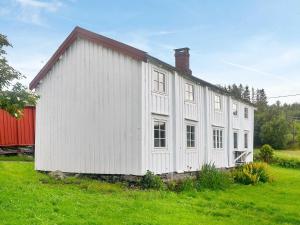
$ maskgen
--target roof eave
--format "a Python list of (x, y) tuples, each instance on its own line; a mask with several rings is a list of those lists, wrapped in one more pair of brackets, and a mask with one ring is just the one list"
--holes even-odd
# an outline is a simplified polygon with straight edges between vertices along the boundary
[(95, 43), (103, 45), (105, 47), (118, 51), (131, 57), (139, 61), (147, 61), (146, 52), (142, 51), (131, 46), (125, 44), (103, 36), (93, 32), (89, 31), (77, 26), (73, 30), (70, 34), (59, 47), (45, 65), (39, 72), (29, 85), (30, 90), (35, 89), (39, 83), (46, 75), (50, 71), (52, 67), (59, 59), (59, 58), (74, 41), (78, 38), (85, 39)]

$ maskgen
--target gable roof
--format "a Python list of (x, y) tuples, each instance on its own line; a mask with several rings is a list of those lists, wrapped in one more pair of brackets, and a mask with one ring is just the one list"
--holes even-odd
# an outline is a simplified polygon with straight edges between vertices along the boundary
[(101, 45), (108, 48), (115, 50), (131, 57), (137, 60), (147, 62), (148, 60), (154, 63), (159, 64), (172, 71), (175, 71), (179, 74), (187, 79), (191, 80), (203, 86), (207, 86), (215, 91), (216, 91), (225, 95), (230, 95), (235, 99), (240, 101), (244, 103), (256, 107), (251, 103), (242, 99), (237, 98), (229, 93), (229, 92), (218, 86), (210, 83), (199, 78), (189, 74), (185, 74), (181, 71), (180, 71), (175, 67), (152, 56), (143, 51), (118, 41), (114, 40), (93, 32), (87, 30), (77, 26), (74, 29), (61, 45), (59, 47), (46, 64), (31, 82), (28, 87), (32, 90), (37, 87), (38, 83), (44, 78), (51, 69), (55, 63), (59, 60), (60, 57), (67, 49), (77, 38), (82, 38)]
[(59, 47), (46, 64), (31, 82), (28, 87), (32, 90), (38, 85), (39, 81), (43, 79), (53, 66), (59, 59), (59, 58), (74, 41), (78, 38), (82, 38), (90, 41), (96, 43), (100, 44), (105, 47), (115, 50), (131, 57), (137, 60), (147, 61), (147, 56), (146, 52), (145, 52), (133, 47), (117, 41), (98, 34), (87, 30), (77, 26)]

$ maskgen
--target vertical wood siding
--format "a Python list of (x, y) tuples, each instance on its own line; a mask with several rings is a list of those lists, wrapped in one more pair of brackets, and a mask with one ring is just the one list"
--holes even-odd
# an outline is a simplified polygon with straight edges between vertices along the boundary
[(0, 109), (0, 147), (15, 146), (34, 146), (35, 142), (35, 107), (25, 107), (22, 118), (18, 119), (15, 118), (5, 111)]
[(110, 174), (141, 174), (141, 67), (141, 63), (129, 57), (109, 49), (82, 39), (78, 39), (64, 54), (61, 59), (57, 62), (36, 90), (41, 97), (37, 105), (36, 170), (59, 170), (67, 172)]
[[(204, 87), (184, 78), (176, 73), (161, 69), (168, 76), (167, 93), (165, 94), (152, 93), (152, 72), (156, 66), (150, 63), (143, 63), (142, 90), (142, 166), (144, 174), (148, 170), (158, 173), (179, 172), (199, 170), (204, 163), (213, 163), (218, 167), (224, 167), (233, 166), (233, 130), (237, 129), (242, 130), (239, 134), (239, 143), (243, 148), (243, 138), (244, 130), (249, 131), (249, 151), (252, 151), (251, 143), (253, 142), (251, 135), (254, 130), (250, 127), (253, 123), (253, 107), (247, 106), (249, 109), (249, 119), (239, 118), (238, 122), (233, 118), (232, 111), (232, 101), (231, 97), (220, 94), (207, 87)], [(161, 118), (167, 121), (168, 125), (168, 145), (167, 149), (159, 151), (153, 147), (153, 118)], [(186, 124), (196, 125), (196, 148), (187, 148), (186, 143)], [(213, 148), (213, 127), (218, 127), (223, 129), (223, 149), (218, 150)], [(194, 102), (185, 101), (185, 83), (194, 84), (195, 98)], [(214, 97), (217, 93), (221, 98), (222, 110), (218, 112), (214, 108)], [(239, 103), (239, 113), (241, 113), (245, 104)], [(253, 160), (249, 156), (248, 161)]]
[[(37, 92), (41, 97), (37, 105), (36, 140), (36, 169), (49, 171), (56, 170), (67, 172), (110, 174), (127, 174), (142, 175), (148, 170), (159, 174), (163, 173), (191, 171), (199, 170), (204, 163), (212, 162), (218, 167), (227, 167), (233, 165), (233, 130), (239, 130), (239, 148), (243, 149), (243, 135), (245, 130), (249, 132), (249, 151), (253, 151), (253, 124), (254, 116), (253, 107), (248, 106), (249, 110), (249, 119), (243, 119), (243, 109), (246, 105), (238, 101), (239, 117), (235, 119), (232, 114), (232, 101), (231, 97), (217, 93), (208, 87), (197, 84), (193, 81), (183, 77), (175, 72), (155, 65), (149, 62), (139, 62), (127, 56), (88, 41), (78, 39), (64, 54), (37, 88)], [(153, 141), (153, 119), (160, 119), (167, 122), (167, 147), (163, 149), (155, 149)], [(166, 75), (167, 87), (165, 94), (156, 93), (152, 91), (152, 74), (154, 69), (159, 70)], [(196, 128), (196, 148), (186, 148), (186, 124), (193, 124)], [(221, 127), (224, 131), (223, 149), (219, 150), (213, 149), (213, 127)], [(195, 102), (185, 102), (185, 83), (190, 83), (194, 85), (195, 95)], [(220, 95), (222, 108), (221, 112), (216, 112), (214, 108), (214, 98), (216, 94)], [(247, 160), (252, 161), (252, 155)]]
[[(173, 83), (174, 75), (168, 71), (156, 67), (150, 63), (142, 63), (142, 97), (142, 141), (142, 170), (144, 174), (148, 170), (152, 171), (156, 173), (167, 173), (173, 170), (173, 138), (172, 138), (174, 130), (173, 123), (172, 103), (173, 99)], [(167, 125), (167, 147), (163, 149), (154, 149), (153, 136), (154, 135), (153, 128), (153, 119), (160, 119), (166, 121)], [(159, 94), (152, 91), (152, 78), (154, 69), (159, 70), (166, 75), (166, 94)]]

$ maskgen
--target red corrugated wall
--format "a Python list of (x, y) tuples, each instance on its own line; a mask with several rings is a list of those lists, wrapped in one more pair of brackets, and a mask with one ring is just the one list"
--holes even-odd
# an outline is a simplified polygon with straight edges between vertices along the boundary
[(6, 111), (0, 109), (0, 146), (33, 146), (35, 142), (35, 107), (25, 107), (23, 117), (19, 119), (16, 119), (8, 114)]

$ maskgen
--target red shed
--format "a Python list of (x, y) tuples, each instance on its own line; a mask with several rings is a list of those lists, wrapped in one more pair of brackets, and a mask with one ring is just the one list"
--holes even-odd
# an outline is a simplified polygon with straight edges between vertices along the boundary
[(22, 118), (16, 119), (9, 114), (5, 111), (0, 109), (0, 147), (19, 146), (34, 146), (35, 142), (35, 107), (27, 106), (24, 110), (24, 114)]

